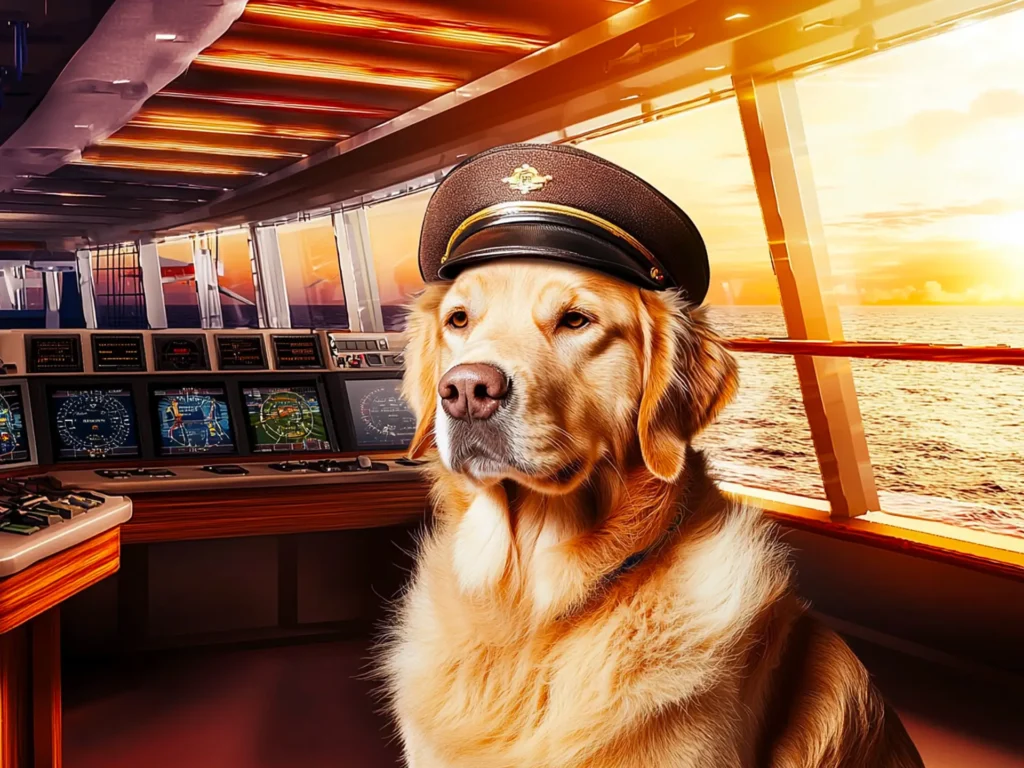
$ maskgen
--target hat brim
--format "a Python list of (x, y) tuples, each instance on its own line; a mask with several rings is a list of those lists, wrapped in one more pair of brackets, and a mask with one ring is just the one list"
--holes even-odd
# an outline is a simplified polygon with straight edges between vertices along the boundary
[(625, 249), (585, 231), (556, 224), (536, 222), (528, 223), (521, 222), (493, 225), (467, 236), (450, 253), (436, 275), (442, 280), (453, 280), (463, 269), (492, 261), (521, 258), (546, 260), (572, 264), (604, 272), (630, 283), (649, 289), (658, 290), (663, 286), (651, 276), (651, 268), (639, 265), (635, 254), (627, 253)]

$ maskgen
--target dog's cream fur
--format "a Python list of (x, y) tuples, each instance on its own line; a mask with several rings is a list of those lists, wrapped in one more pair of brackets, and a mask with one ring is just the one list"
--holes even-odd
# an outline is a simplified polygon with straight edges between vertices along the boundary
[[(411, 309), (405, 394), (420, 421), (412, 451), (419, 456), (435, 443), (440, 458), (431, 465), (436, 523), (421, 545), (413, 582), (404, 596), (381, 661), (391, 702), (411, 768), (903, 768), (922, 764), (895, 714), (886, 708), (858, 660), (836, 635), (813, 622), (793, 593), (787, 555), (758, 511), (731, 504), (718, 491), (689, 441), (716, 416), (735, 388), (735, 365), (698, 312), (668, 294), (648, 292), (582, 269), (550, 264), (493, 263), (466, 271), (451, 286), (430, 287)], [(437, 389), (441, 373), (463, 362), (490, 362), (508, 373), (512, 383), (502, 417), (512, 464), (504, 469), (459, 452), (458, 437), (439, 405)], [(650, 548), (650, 553), (636, 568), (620, 573), (617, 568), (633, 553)], [(581, 328), (561, 322), (569, 312), (589, 320)]]

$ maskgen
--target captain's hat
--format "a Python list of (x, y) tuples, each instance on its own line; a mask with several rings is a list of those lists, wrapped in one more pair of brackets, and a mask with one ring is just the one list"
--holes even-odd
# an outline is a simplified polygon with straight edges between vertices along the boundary
[(514, 144), (493, 148), (466, 160), (451, 171), (433, 193), (425, 214), (419, 245), (419, 268), (425, 283), (453, 280), (466, 267), (498, 259), (531, 258), (566, 262), (589, 267), (650, 290), (678, 289), (690, 303), (701, 304), (707, 292), (710, 278), (707, 252), (702, 238), (692, 221), (678, 206), (639, 177), (599, 157), (567, 145)]

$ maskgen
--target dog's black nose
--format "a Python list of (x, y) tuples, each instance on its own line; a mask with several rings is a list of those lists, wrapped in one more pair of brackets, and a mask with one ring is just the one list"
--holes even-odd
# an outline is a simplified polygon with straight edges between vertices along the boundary
[(444, 411), (454, 419), (466, 421), (484, 420), (492, 416), (508, 392), (508, 379), (499, 369), (491, 365), (480, 363), (455, 365), (442, 377), (438, 387)]

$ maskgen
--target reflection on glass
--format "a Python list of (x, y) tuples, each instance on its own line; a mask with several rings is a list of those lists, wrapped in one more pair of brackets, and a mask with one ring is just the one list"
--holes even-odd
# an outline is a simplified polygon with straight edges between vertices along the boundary
[(247, 229), (242, 229), (219, 233), (212, 239), (212, 245), (218, 264), (218, 282), (224, 327), (258, 327), (259, 323), (249, 244), (249, 233)]
[(157, 251), (160, 263), (168, 328), (195, 328), (202, 327), (195, 282), (192, 243), (191, 239), (183, 238), (157, 244)]
[[(1024, 88), (1019, 73), (1024, 71), (1024, 12), (1017, 11), (801, 78), (797, 85), (835, 285), (847, 339), (1023, 346), (1024, 340), (1024, 174), (1010, 170), (1024, 167)], [(1008, 367), (851, 360), (883, 510), (993, 532), (1024, 536), (1024, 486), (1021, 473), (1020, 404), (1024, 391), (1018, 370)]]
[(322, 217), (313, 220), (277, 226), (277, 236), (283, 265), (292, 326), (345, 329), (349, 326), (333, 224), (330, 217)]
[(734, 99), (728, 99), (581, 143), (580, 148), (601, 156), (629, 170), (651, 184), (681, 207), (693, 220), (706, 242), (712, 270), (712, 279), (707, 302), (716, 305), (779, 305), (779, 296), (737, 106)]
[[(1024, 72), (1024, 11), (1016, 11), (801, 78), (797, 85), (837, 295), (842, 304), (901, 308), (888, 314), (892, 324), (882, 331), (887, 338), (925, 341), (929, 326), (944, 328), (943, 342), (979, 343), (976, 307), (1024, 306), (1024, 177), (1024, 84), (1019, 73)], [(1007, 311), (1006, 323), (1021, 316)], [(946, 323), (946, 319), (957, 314), (960, 322)]]
[(422, 220), (433, 189), (429, 189), (367, 207), (367, 221), (385, 328), (389, 331), (401, 331), (404, 327), (404, 307), (412, 296), (424, 287), (418, 268), (418, 244)]

